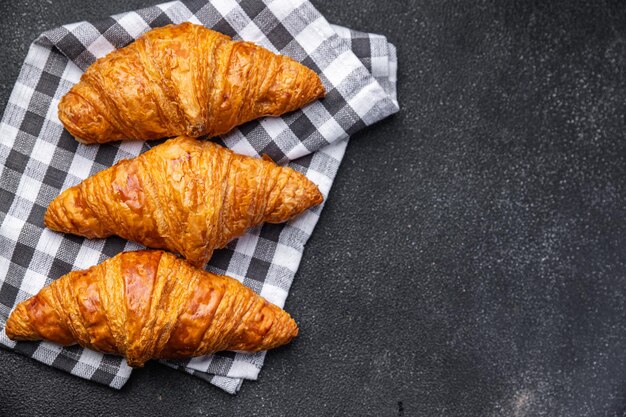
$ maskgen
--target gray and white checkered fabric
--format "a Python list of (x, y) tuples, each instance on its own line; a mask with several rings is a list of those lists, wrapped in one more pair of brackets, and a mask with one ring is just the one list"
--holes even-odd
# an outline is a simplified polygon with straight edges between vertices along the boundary
[[(395, 49), (383, 36), (362, 33), (330, 25), (307, 0), (196, 0), (163, 4), (134, 12), (123, 13), (95, 23), (80, 22), (45, 32), (32, 44), (8, 103), (0, 127), (0, 345), (81, 377), (119, 388), (128, 380), (131, 370), (123, 359), (74, 346), (64, 347), (48, 342), (13, 342), (5, 336), (4, 325), (12, 308), (70, 270), (87, 268), (123, 251), (139, 249), (140, 245), (117, 238), (93, 240), (51, 232), (43, 226), (43, 215), (49, 202), (63, 190), (122, 159), (136, 156), (152, 146), (144, 141), (99, 145), (80, 145), (63, 128), (57, 117), (57, 103), (95, 59), (129, 43), (147, 30), (168, 24), (190, 21), (241, 39), (253, 41), (269, 49), (292, 57), (316, 71), (326, 87), (328, 97), (280, 118), (265, 118), (244, 125), (216, 140), (239, 153), (256, 156), (266, 153), (275, 160), (306, 174), (327, 196), (344, 153), (349, 135), (398, 111), (395, 90), (396, 60)], [(317, 223), (322, 207), (316, 207), (284, 225), (261, 225), (216, 253), (206, 269), (236, 278), (278, 306), (283, 306), (307, 241)], [(234, 394), (244, 379), (256, 379), (264, 360), (265, 352), (253, 354), (224, 352), (215, 355), (174, 362), (163, 362), (208, 381)]]

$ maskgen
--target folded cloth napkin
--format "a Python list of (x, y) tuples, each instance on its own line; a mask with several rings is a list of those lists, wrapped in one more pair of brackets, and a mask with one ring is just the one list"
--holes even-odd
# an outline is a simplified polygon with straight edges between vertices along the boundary
[[(4, 325), (13, 307), (70, 270), (87, 268), (125, 250), (140, 249), (140, 245), (115, 238), (92, 240), (52, 232), (43, 226), (43, 216), (49, 202), (63, 190), (124, 158), (134, 157), (150, 147), (145, 141), (98, 145), (80, 145), (63, 128), (57, 116), (57, 103), (94, 60), (129, 43), (151, 28), (188, 21), (255, 43), (298, 60), (319, 74), (327, 90), (326, 98), (280, 118), (265, 118), (244, 125), (218, 139), (226, 146), (239, 153), (255, 156), (264, 154), (307, 175), (327, 196), (344, 153), (349, 135), (398, 111), (395, 90), (396, 59), (395, 48), (382, 36), (357, 32), (329, 24), (310, 2), (302, 0), (197, 0), (173, 2), (113, 16), (95, 23), (81, 22), (44, 32), (31, 46), (7, 105), (0, 127), (0, 345), (81, 377), (120, 389), (132, 373), (124, 359), (75, 346), (64, 347), (48, 342), (13, 342), (5, 336)], [(236, 278), (278, 306), (283, 306), (307, 241), (319, 217), (322, 207), (315, 207), (288, 223), (280, 225), (266, 224), (252, 230), (222, 250), (216, 251), (207, 270)], [(264, 360), (265, 352), (253, 354), (225, 352), (183, 361), (163, 361), (166, 365), (178, 368), (210, 382), (231, 393), (236, 393), (244, 379), (256, 379)]]

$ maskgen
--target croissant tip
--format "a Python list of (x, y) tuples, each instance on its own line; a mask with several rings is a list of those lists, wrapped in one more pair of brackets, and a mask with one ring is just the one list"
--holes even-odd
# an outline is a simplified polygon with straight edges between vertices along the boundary
[(107, 118), (103, 115), (88, 101), (81, 95), (86, 89), (90, 88), (88, 83), (81, 80), (80, 83), (73, 86), (68, 93), (63, 96), (59, 102), (57, 109), (58, 118), (64, 127), (79, 143), (86, 144), (104, 143), (119, 140), (126, 137), (111, 124)]
[(15, 340), (16, 335), (15, 330), (13, 327), (13, 323), (10, 315), (9, 318), (6, 323), (5, 326), (5, 333), (7, 337), (11, 340)]
[(286, 345), (290, 343), (297, 337), (299, 333), (299, 329), (298, 325), (293, 318), (288, 313), (283, 311), (286, 316), (282, 321), (279, 332), (280, 332), (280, 336), (276, 339), (277, 343), (276, 346)]
[(324, 198), (323, 195), (319, 189), (318, 187), (317, 190), (317, 194), (315, 200), (314, 200), (316, 205), (322, 204), (324, 202)]
[(324, 202), (324, 197), (320, 190), (318, 186), (309, 180), (309, 186), (308, 193), (310, 197), (311, 205), (311, 206), (315, 206), (319, 205)]
[(52, 228), (53, 222), (52, 218), (53, 214), (53, 210), (50, 210), (50, 208), (52, 204), (52, 201), (46, 210), (46, 211), (43, 218), (44, 224), (47, 228)]
[[(322, 85), (321, 81), (320, 79), (320, 84), (317, 90), (316, 91), (318, 100), (325, 97), (327, 93), (325, 88), (323, 84)], [(318, 78), (319, 80), (319, 77)]]
[(25, 303), (20, 303), (10, 314), (5, 325), (5, 332), (8, 338), (13, 341), (26, 340), (33, 340), (33, 336), (30, 332), (29, 317), (25, 310)]
[(57, 197), (50, 203), (44, 215), (43, 220), (45, 227), (51, 230), (56, 231), (62, 231), (62, 228), (60, 227), (56, 218), (56, 213), (57, 209), (53, 208), (56, 206)]
[(73, 137), (77, 139), (77, 135), (79, 134), (79, 130), (75, 123), (73, 122), (71, 112), (73, 106), (70, 102), (73, 100), (81, 100), (80, 98), (74, 97), (73, 89), (72, 89), (61, 98), (57, 107), (57, 115), (59, 119), (64, 127)]

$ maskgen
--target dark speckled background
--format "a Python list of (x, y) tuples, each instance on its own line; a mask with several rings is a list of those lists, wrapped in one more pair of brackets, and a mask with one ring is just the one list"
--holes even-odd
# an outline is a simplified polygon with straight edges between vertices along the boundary
[[(308, 247), (286, 307), (301, 324), (301, 336), (291, 345), (271, 353), (258, 382), (246, 384), (234, 398), (191, 376), (153, 364), (136, 372), (122, 392), (89, 383), (10, 352), (0, 350), (0, 410), (2, 415), (145, 415), (296, 416), (340, 415), (405, 416), (623, 416), (626, 408), (626, 3), (600, 0), (549, 2), (476, 1), (312, 0), (331, 22), (387, 35), (399, 48), (399, 97), (402, 109), (397, 115), (353, 137), (329, 201)], [(42, 31), (70, 21), (93, 19), (151, 4), (147, 1), (112, 0), (98, 4), (81, 1), (2, 0), (0, 4), (0, 105), (3, 110), (30, 42)]]

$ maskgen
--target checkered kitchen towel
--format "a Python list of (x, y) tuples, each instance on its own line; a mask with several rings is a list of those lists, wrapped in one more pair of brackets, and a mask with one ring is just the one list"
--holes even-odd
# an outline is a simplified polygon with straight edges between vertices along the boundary
[[(396, 112), (395, 83), (396, 61), (395, 49), (383, 36), (361, 33), (330, 25), (307, 0), (197, 0), (168, 3), (133, 12), (125, 13), (94, 23), (80, 22), (52, 30), (41, 35), (32, 45), (10, 98), (0, 128), (0, 345), (81, 377), (120, 388), (130, 376), (131, 370), (123, 359), (74, 346), (65, 348), (48, 342), (12, 342), (4, 334), (4, 324), (13, 307), (70, 270), (87, 268), (125, 250), (140, 249), (139, 245), (114, 237), (97, 241), (52, 232), (44, 228), (43, 215), (49, 202), (63, 190), (124, 158), (134, 157), (152, 146), (144, 142), (92, 145), (79, 145), (62, 126), (57, 117), (57, 103), (95, 59), (129, 43), (150, 28), (186, 21), (197, 23), (240, 39), (249, 40), (298, 60), (319, 73), (327, 91), (327, 98), (280, 118), (266, 118), (241, 126), (220, 139), (224, 145), (239, 153), (256, 156), (266, 153), (280, 163), (286, 163), (307, 175), (327, 196), (344, 153), (349, 135)], [(312, 232), (322, 208), (317, 206), (285, 225), (261, 225), (214, 255), (207, 270), (236, 278), (278, 306), (283, 306), (301, 258), (304, 246)], [(202, 378), (234, 394), (244, 379), (256, 379), (265, 355), (225, 352), (210, 356), (165, 363)]]

